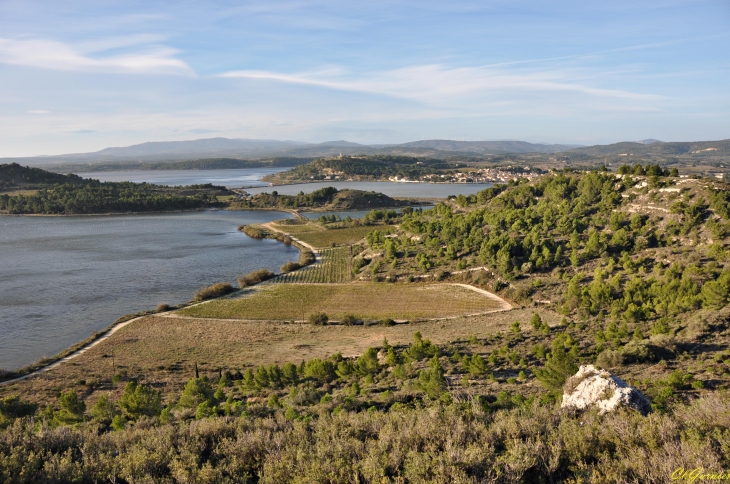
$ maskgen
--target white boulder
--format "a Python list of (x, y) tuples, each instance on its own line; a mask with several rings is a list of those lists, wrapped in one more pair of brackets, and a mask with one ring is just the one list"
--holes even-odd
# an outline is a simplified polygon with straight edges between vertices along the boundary
[(631, 408), (638, 411), (643, 415), (647, 415), (651, 410), (650, 402), (641, 392), (613, 374), (605, 370), (600, 369), (592, 365), (582, 365), (576, 374), (568, 379), (564, 386), (564, 393), (561, 407), (582, 410), (592, 407), (598, 408), (600, 413), (610, 412), (621, 406)]

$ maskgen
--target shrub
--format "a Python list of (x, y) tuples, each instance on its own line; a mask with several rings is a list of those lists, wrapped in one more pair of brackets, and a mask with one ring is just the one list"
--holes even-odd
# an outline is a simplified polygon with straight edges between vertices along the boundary
[(275, 274), (265, 269), (258, 269), (260, 270), (253, 271), (248, 274), (238, 277), (238, 282), (240, 287), (245, 287), (254, 285), (260, 283), (269, 279), (275, 276)]
[(252, 238), (258, 239), (262, 239), (265, 237), (265, 233), (261, 230), (255, 227), (248, 225), (242, 225), (238, 227), (239, 232), (240, 231)]
[(59, 398), (59, 404), (60, 410), (54, 415), (54, 419), (59, 423), (64, 424), (74, 424), (82, 421), (85, 413), (86, 407), (85, 403), (81, 400), (78, 397), (75, 390), (69, 390), (66, 392), (62, 392)]
[(37, 406), (29, 402), (22, 400), (19, 396), (15, 395), (16, 396), (10, 396), (0, 399), (0, 429), (5, 428), (14, 419), (26, 416), (31, 415), (36, 411)]
[(300, 268), (301, 268), (301, 266), (298, 262), (289, 261), (282, 265), (280, 269), (282, 273), (286, 273), (291, 272)]
[(160, 392), (153, 389), (147, 386), (138, 384), (134, 381), (130, 381), (125, 387), (124, 392), (119, 402), (120, 406), (129, 417), (134, 418), (142, 416), (148, 416), (150, 417), (159, 415), (162, 409)]
[(324, 313), (314, 313), (309, 315), (308, 320), (309, 323), (315, 325), (325, 325), (327, 324), (329, 320), (328, 316)]
[(534, 313), (531, 319), (530, 323), (534, 330), (539, 330), (542, 326), (543, 322), (539, 315), (540, 314)]
[(359, 320), (355, 315), (349, 314), (347, 315), (346, 315), (342, 318), (342, 322), (343, 324), (348, 326), (356, 324), (360, 321)]
[(670, 373), (667, 378), (667, 385), (675, 389), (679, 389), (683, 388), (688, 385), (693, 381), (693, 376), (679, 369)]
[(222, 296), (231, 292), (234, 290), (230, 283), (218, 283), (201, 289), (196, 292), (193, 299), (196, 301), (201, 301)]
[(553, 343), (552, 351), (544, 367), (535, 371), (535, 375), (548, 390), (556, 390), (560, 389), (568, 378), (577, 372), (578, 368), (575, 360), (575, 356), (569, 352), (565, 351), (562, 341), (556, 339)]
[(392, 326), (396, 324), (394, 320), (389, 318), (384, 318), (378, 321), (378, 323), (382, 326)]
[(276, 235), (276, 240), (281, 242), (287, 245), (291, 245), (292, 244), (292, 240), (290, 236), (286, 234), (282, 234), (280, 233)]
[(305, 266), (313, 263), (317, 260), (316, 259), (315, 255), (309, 250), (303, 250), (300, 252), (299, 261), (299, 265), (301, 266)]
[(641, 363), (655, 361), (655, 356), (648, 346), (642, 342), (634, 340), (632, 340), (621, 349), (621, 353), (625, 362), (630, 363)]
[(617, 351), (609, 350), (605, 350), (600, 353), (596, 359), (596, 365), (600, 367), (605, 369), (609, 369), (614, 368), (620, 366), (624, 363), (624, 355)]

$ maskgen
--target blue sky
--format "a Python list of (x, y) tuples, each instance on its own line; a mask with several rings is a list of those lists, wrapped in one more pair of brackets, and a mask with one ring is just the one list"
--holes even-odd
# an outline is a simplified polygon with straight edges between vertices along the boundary
[(730, 2), (726, 0), (589, 2), (583, 1), (371, 1), (367, 2), (253, 1), (65, 1), (0, 0), (0, 157), (83, 152), (149, 141), (193, 139), (213, 136), (321, 141), (341, 139), (365, 143), (391, 143), (433, 138), (473, 140), (516, 139), (537, 142), (590, 144), (656, 138), (667, 141), (730, 139)]

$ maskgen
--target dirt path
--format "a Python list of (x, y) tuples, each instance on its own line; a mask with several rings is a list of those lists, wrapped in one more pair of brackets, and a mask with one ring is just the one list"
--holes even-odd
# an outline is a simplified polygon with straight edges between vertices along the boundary
[(0, 382), (0, 386), (10, 384), (24, 380), (48, 371), (63, 363), (71, 360), (86, 352), (86, 351), (107, 339), (114, 333), (128, 325), (147, 316), (140, 316), (118, 324), (111, 328), (107, 333), (83, 347), (67, 356), (56, 361), (33, 372), (13, 379)]
[(466, 284), (457, 283), (453, 283), (450, 285), (458, 286), (477, 292), (498, 303), (499, 303), (499, 308), (488, 312), (506, 311), (513, 309), (513, 306), (508, 302), (496, 295), (485, 290)]
[(316, 259), (320, 261), (320, 255), (317, 249), (309, 244), (282, 230), (275, 228), (270, 222), (261, 224), (259, 225), (265, 227), (268, 229), (275, 232), (284, 234), (290, 237), (293, 241), (302, 246), (310, 250), (314, 254)]

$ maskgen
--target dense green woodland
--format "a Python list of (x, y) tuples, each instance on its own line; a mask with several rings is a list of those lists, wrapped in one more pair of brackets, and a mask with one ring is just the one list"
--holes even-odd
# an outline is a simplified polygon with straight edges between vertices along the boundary
[[(625, 193), (638, 182), (629, 175), (619, 181), (610, 173), (593, 172), (582, 176), (562, 173), (546, 177), (536, 183), (496, 186), (469, 197), (459, 196), (450, 204), (441, 204), (431, 211), (409, 213), (400, 220), (401, 236), (387, 239), (375, 233), (369, 238), (374, 247), (384, 249), (386, 261), (400, 267), (426, 271), (441, 267), (447, 270), (481, 264), (495, 270), (503, 284), (530, 278), (538, 282), (541, 275), (554, 277), (565, 286), (562, 304), (557, 308), (566, 315), (576, 313), (581, 316), (608, 315), (615, 324), (671, 317), (683, 312), (703, 307), (720, 308), (727, 302), (730, 277), (724, 240), (730, 232), (730, 193), (725, 189), (707, 189), (697, 194), (686, 191), (669, 203), (670, 215), (662, 217), (626, 212), (623, 208), (638, 195)], [(670, 177), (650, 176), (646, 190), (668, 186)], [(687, 246), (687, 240), (700, 247)]]
[(438, 159), (380, 155), (378, 156), (330, 158), (315, 160), (306, 164), (299, 165), (287, 171), (269, 176), (273, 180), (301, 180), (324, 179), (326, 173), (333, 173), (342, 175), (347, 178), (368, 179), (379, 179), (394, 176), (415, 178), (423, 175), (439, 173), (451, 173), (458, 165), (450, 164)]
[(6, 190), (15, 188), (24, 189), (38, 189), (35, 194), (16, 194), (0, 193), (0, 210), (12, 214), (84, 214), (118, 212), (134, 212), (191, 209), (217, 205), (216, 193), (227, 194), (225, 187), (217, 187), (210, 185), (201, 185), (178, 188), (165, 187), (144, 183), (120, 182), (103, 182), (81, 178), (76, 175), (61, 175), (34, 168), (22, 167), (16, 164), (10, 165), (0, 165), (0, 180)]
[(107, 182), (81, 185), (61, 184), (39, 190), (37, 194), (9, 196), (5, 194), (0, 195), (0, 210), (6, 210), (11, 214), (90, 214), (94, 213), (158, 211), (201, 208), (214, 201), (203, 195), (184, 196), (162, 193), (155, 193), (150, 185), (127, 182)]
[(9, 187), (20, 185), (32, 184), (55, 183), (82, 183), (82, 178), (76, 175), (65, 175), (54, 173), (44, 170), (38, 168), (24, 167), (16, 163), (4, 164), (0, 165), (0, 188)]
[(301, 192), (296, 195), (283, 195), (275, 191), (268, 193), (259, 193), (233, 205), (237, 208), (273, 208), (286, 209), (309, 208), (325, 208), (335, 210), (346, 210), (376, 208), (382, 207), (387, 208), (403, 206), (409, 203), (400, 200), (396, 200), (381, 193), (349, 189), (339, 190), (333, 187), (325, 187), (308, 193)]

